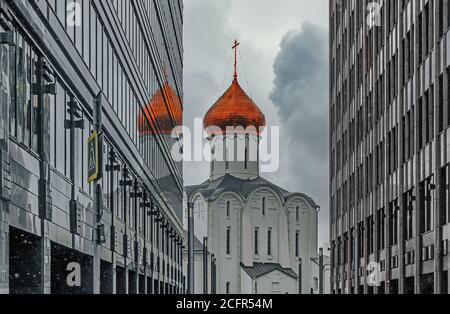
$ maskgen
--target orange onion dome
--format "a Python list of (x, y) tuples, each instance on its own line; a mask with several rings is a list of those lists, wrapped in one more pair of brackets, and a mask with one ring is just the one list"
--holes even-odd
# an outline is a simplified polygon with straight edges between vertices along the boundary
[[(148, 105), (138, 114), (137, 126), (140, 136), (151, 135), (154, 133), (147, 121), (152, 121), (151, 116), (153, 114), (160, 127), (162, 135), (171, 135), (174, 127), (182, 125), (182, 110), (181, 101), (172, 87), (166, 82), (165, 82), (162, 88), (157, 91), (153, 96), (149, 105)], [(166, 104), (165, 98), (169, 102)], [(170, 111), (172, 114), (169, 113), (169, 109)]]
[(208, 111), (204, 119), (204, 126), (205, 130), (215, 127), (220, 129), (222, 132), (226, 132), (227, 127), (242, 127), (245, 129), (249, 127), (255, 127), (258, 135), (260, 135), (266, 125), (266, 118), (260, 109), (246, 93), (239, 84), (236, 77), (230, 87)]

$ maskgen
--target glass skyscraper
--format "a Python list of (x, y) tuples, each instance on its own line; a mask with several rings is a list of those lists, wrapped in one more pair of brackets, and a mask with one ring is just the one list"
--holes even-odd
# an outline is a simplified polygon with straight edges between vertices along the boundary
[[(182, 0), (121, 1), (117, 0), (0, 0), (0, 293), (183, 293), (184, 277), (182, 271), (182, 164), (172, 158), (171, 149), (182, 137), (172, 129), (182, 123), (183, 83)], [(96, 180), (90, 182), (91, 156), (90, 140), (97, 132), (99, 141), (95, 162)]]

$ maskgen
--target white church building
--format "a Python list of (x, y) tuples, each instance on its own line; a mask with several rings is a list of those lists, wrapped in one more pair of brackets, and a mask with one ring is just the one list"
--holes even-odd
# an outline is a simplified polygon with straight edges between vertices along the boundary
[[(262, 130), (267, 125), (263, 113), (239, 85), (236, 72), (230, 87), (205, 116), (204, 127), (209, 136), (213, 158), (210, 177), (202, 184), (185, 188), (187, 204), (193, 207), (195, 236), (199, 239), (208, 238), (208, 250), (217, 260), (216, 291), (220, 294), (298, 294), (301, 286), (301, 293), (310, 294), (318, 280), (314, 270), (313, 259), (317, 257), (318, 247), (318, 213), (320, 208), (313, 199), (302, 193), (291, 193), (260, 176), (259, 147)], [(239, 126), (247, 130), (243, 132), (229, 129)], [(202, 287), (196, 286), (195, 293), (201, 293)], [(195, 271), (195, 277), (202, 276), (201, 271)], [(185, 215), (185, 225), (187, 229), (187, 220)], [(225, 143), (232, 145), (220, 145)]]

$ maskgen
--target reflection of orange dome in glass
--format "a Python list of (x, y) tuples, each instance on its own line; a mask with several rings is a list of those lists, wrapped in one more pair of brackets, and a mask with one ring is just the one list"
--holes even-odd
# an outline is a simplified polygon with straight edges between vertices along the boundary
[[(138, 118), (137, 125), (140, 136), (154, 134), (154, 131), (150, 127), (147, 121), (151, 121), (151, 116), (153, 114), (160, 127), (162, 135), (170, 135), (175, 127), (182, 125), (182, 110), (181, 101), (172, 87), (166, 81), (162, 88), (157, 91), (153, 96), (150, 105), (148, 105), (139, 113)], [(167, 99), (168, 103), (167, 105), (165, 99)], [(169, 113), (169, 109), (172, 115)]]
[(204, 128), (216, 127), (225, 132), (227, 127), (241, 127), (246, 128), (255, 126), (258, 136), (266, 125), (266, 120), (264, 115), (257, 105), (253, 101), (245, 92), (238, 83), (237, 78), (235, 78), (231, 86), (217, 102), (213, 106), (207, 113), (204, 119)]

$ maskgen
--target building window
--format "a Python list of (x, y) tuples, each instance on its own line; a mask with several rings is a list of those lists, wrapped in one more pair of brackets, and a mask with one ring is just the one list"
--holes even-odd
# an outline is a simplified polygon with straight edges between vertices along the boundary
[(226, 253), (227, 255), (231, 255), (231, 245), (230, 247), (231, 241), (231, 227), (229, 227), (227, 228), (226, 239)]
[(268, 241), (267, 246), (267, 252), (268, 256), (272, 256), (272, 229), (270, 228), (269, 227), (267, 241)]
[(444, 101), (444, 77), (442, 74), (439, 78), (438, 97), (438, 110), (439, 112), (438, 117), (439, 115), (438, 128), (439, 132), (442, 132), (444, 129), (444, 122), (445, 124), (444, 115), (444, 106), (445, 108)]
[(449, 192), (450, 184), (449, 180), (450, 176), (448, 175), (449, 167), (448, 165), (440, 171), (444, 172), (443, 177), (444, 182), (442, 183), (441, 184), (441, 189), (442, 197), (440, 198), (445, 198), (445, 199), (440, 207), (443, 212), (442, 211), (443, 218), (442, 222), (444, 223), (442, 224), (449, 223), (450, 223), (450, 194)]
[(272, 282), (272, 292), (280, 292), (280, 283), (278, 282)]
[(227, 295), (231, 293), (231, 284), (232, 283), (228, 282), (226, 284), (226, 293)]
[(377, 224), (378, 230), (377, 241), (378, 245), (377, 250), (384, 250), (385, 248), (385, 239), (386, 218), (385, 209), (383, 208), (378, 211), (377, 216)]
[(211, 166), (211, 174), (213, 174), (215, 169), (215, 167), (216, 155), (215, 157), (216, 150), (214, 145), (212, 148), (211, 155), (212, 153)]
[(227, 218), (230, 218), (231, 214), (231, 203), (229, 200), (226, 205), (226, 212)]
[[(163, 228), (162, 227), (162, 222), (159, 226), (159, 229), (161, 233), (161, 250), (163, 255), (164, 255), (166, 246), (165, 245), (165, 233)], [(163, 265), (163, 276), (164, 274), (164, 270), (165, 266), (163, 262), (162, 267)]]
[[(370, 255), (374, 253), (374, 238), (375, 240), (374, 234), (375, 226), (374, 215), (370, 215), (367, 219), (367, 228), (368, 238), (367, 249)], [(346, 244), (346, 240), (344, 240), (344, 245)], [(344, 247), (344, 252), (346, 252), (345, 248)], [(346, 255), (344, 255), (344, 258), (346, 258)]]
[(262, 199), (262, 216), (266, 216), (266, 199), (264, 196)]
[(254, 235), (254, 252), (257, 257), (259, 254), (259, 228), (255, 228)]
[[(9, 132), (8, 119), (10, 118), (7, 114), (9, 109), (10, 101), (11, 97), (9, 85), (11, 84), (9, 75), (10, 67), (9, 62), (14, 63), (13, 58), (9, 61), (9, 56), (10, 52), (8, 48), (2, 46), (0, 49), (0, 112), (3, 112), (0, 116), (0, 149), (4, 149), (6, 142), (9, 137)], [(0, 24), (0, 32), (3, 30)]]
[[(17, 34), (15, 55), (11, 54), (11, 64), (15, 67), (11, 74), (11, 111), (12, 121), (11, 123), (13, 136), (22, 144), (36, 152), (37, 150), (37, 96), (32, 94), (32, 84), (37, 83), (36, 71), (37, 67), (38, 57), (35, 53), (32, 46), (28, 44), (26, 40), (21, 34)], [(15, 129), (13, 131), (13, 125)]]
[(296, 221), (297, 223), (300, 222), (300, 217), (299, 206), (297, 206), (296, 209)]
[(248, 150), (249, 149), (245, 148), (245, 160), (244, 167), (246, 171), (248, 168)]
[(296, 255), (294, 256), (299, 257), (299, 239), (300, 241), (299, 237), (300, 237), (299, 231), (297, 231), (295, 237), (295, 253)]

